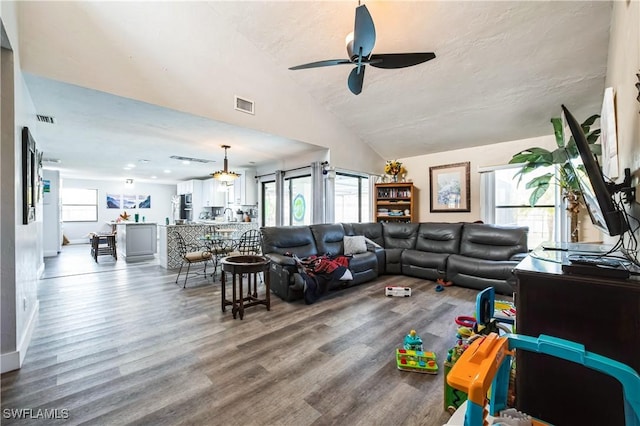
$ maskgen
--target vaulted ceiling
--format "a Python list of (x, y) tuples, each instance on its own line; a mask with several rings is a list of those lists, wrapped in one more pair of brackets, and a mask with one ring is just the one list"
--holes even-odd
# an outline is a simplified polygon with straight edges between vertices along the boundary
[[(353, 28), (356, 1), (84, 2), (20, 2), (20, 62), (38, 114), (55, 116), (56, 124), (37, 124), (38, 141), (48, 157), (61, 159), (59, 166), (68, 174), (167, 178), (162, 171), (172, 169), (171, 180), (204, 175), (222, 167), (222, 143), (232, 145), (228, 158), (232, 168), (273, 164), (281, 168), (287, 156), (309, 156), (329, 150), (338, 166), (373, 172), (375, 162), (551, 134), (549, 118), (560, 113), (560, 104), (567, 104), (578, 118), (599, 112), (606, 73), (611, 3), (596, 1), (472, 1), (373, 1), (365, 2), (376, 24), (377, 40), (373, 53), (435, 52), (436, 59), (410, 68), (391, 70), (367, 68), (363, 92), (355, 97), (345, 86), (350, 67), (341, 66), (293, 71), (287, 67), (317, 60), (346, 58), (344, 38)], [(234, 94), (255, 101), (255, 116), (234, 110)], [(215, 160), (210, 164), (183, 166), (168, 156), (175, 155)], [(122, 171), (124, 164), (144, 159), (134, 171)], [(89, 155), (99, 156), (100, 164), (86, 162)]]

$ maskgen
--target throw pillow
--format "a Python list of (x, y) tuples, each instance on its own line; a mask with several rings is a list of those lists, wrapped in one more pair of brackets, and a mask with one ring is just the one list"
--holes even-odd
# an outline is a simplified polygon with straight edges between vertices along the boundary
[(344, 281), (354, 280), (352, 274), (350, 270), (345, 268), (345, 272), (344, 273), (340, 278), (339, 280)]
[(348, 256), (350, 255), (367, 252), (366, 244), (364, 236), (344, 236), (343, 242), (344, 244), (344, 255)]

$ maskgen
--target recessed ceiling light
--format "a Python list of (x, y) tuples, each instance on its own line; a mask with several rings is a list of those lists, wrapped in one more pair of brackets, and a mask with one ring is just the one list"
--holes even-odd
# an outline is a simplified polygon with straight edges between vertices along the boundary
[(126, 165), (126, 167), (133, 168), (137, 167), (136, 166), (135, 164), (130, 163)]
[(150, 160), (144, 159), (139, 159), (138, 161), (139, 163), (146, 164), (150, 162)]
[(157, 179), (157, 176), (153, 175), (152, 177), (151, 175), (151, 179)]
[(123, 167), (124, 170), (131, 170), (132, 168), (128, 166)]
[(163, 172), (167, 174), (171, 173), (171, 170), (165, 169)]
[(182, 163), (184, 165), (189, 165), (190, 163), (190, 161), (188, 160), (183, 160)]

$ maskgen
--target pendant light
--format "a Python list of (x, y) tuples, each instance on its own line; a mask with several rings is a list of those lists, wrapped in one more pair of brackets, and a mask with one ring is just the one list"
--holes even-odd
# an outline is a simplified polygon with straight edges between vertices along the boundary
[(225, 145), (220, 146), (225, 150), (224, 165), (223, 170), (217, 171), (212, 174), (213, 178), (219, 180), (223, 182), (230, 182), (234, 180), (240, 176), (240, 174), (233, 172), (228, 171), (227, 149), (231, 146)]

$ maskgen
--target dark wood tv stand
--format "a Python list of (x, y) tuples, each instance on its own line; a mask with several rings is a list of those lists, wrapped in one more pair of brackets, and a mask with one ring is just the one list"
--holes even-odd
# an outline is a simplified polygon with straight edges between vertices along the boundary
[[(614, 279), (598, 276), (566, 274), (562, 272), (562, 259), (568, 252), (543, 253), (537, 250), (532, 254), (544, 254), (545, 260), (529, 255), (515, 270), (517, 281), (516, 305), (517, 309), (517, 333), (535, 337), (544, 334), (569, 340), (583, 344), (587, 350), (619, 361), (640, 372), (640, 281), (635, 277), (628, 279)], [(624, 425), (622, 386), (612, 377), (583, 366), (549, 356), (520, 350), (516, 355), (516, 396), (518, 409), (539, 419), (558, 426), (569, 425)]]

